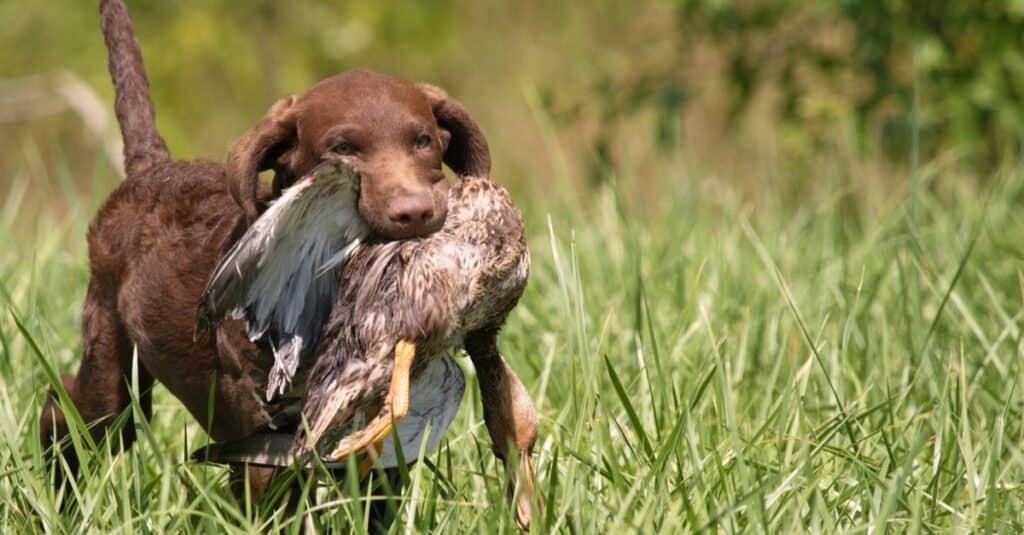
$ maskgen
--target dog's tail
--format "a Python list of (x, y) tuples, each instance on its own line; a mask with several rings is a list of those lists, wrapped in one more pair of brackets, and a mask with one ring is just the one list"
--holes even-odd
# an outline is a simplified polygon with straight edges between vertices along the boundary
[(101, 25), (108, 53), (108, 66), (115, 89), (115, 112), (121, 129), (124, 146), (124, 160), (126, 176), (132, 177), (159, 163), (171, 160), (168, 148), (156, 129), (154, 108), (150, 98), (148, 83), (139, 46), (135, 37), (128, 11), (122, 0), (100, 0)]

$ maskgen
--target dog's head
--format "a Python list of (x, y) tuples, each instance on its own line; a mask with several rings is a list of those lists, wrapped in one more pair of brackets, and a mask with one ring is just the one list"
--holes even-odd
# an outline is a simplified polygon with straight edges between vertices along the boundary
[(273, 104), (261, 121), (235, 142), (228, 155), (227, 176), (232, 197), (242, 206), (250, 223), (259, 215), (261, 207), (258, 199), (259, 171), (274, 169), (274, 195), (308, 172), (323, 159), (340, 157), (356, 169), (361, 177), (359, 211), (376, 235), (390, 239), (401, 239), (430, 233), (440, 228), (446, 218), (448, 182), (442, 172), (442, 161), (458, 175), (486, 176), (490, 169), (489, 148), (481, 130), (462, 105), (434, 85), (409, 83), (367, 70), (352, 70), (320, 82), (301, 97), (286, 97)]

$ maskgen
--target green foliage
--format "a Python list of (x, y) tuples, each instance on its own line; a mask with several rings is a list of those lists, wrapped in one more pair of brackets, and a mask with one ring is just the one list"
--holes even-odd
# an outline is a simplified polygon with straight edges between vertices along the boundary
[[(318, 80), (351, 67), (370, 66), (409, 78), (432, 77), (444, 72), (439, 67), (452, 45), (452, 6), (443, 4), (291, 1), (286, 4), (270, 0), (258, 0), (241, 4), (229, 0), (168, 2), (127, 1), (144, 56), (158, 115), (158, 126), (177, 156), (221, 158), (231, 140), (260, 118), (270, 103), (287, 93), (300, 93)], [(13, 2), (0, 3), (0, 14), (6, 22), (0, 45), (15, 52), (0, 57), (0, 72), (9, 77), (67, 70), (78, 74), (112, 103), (112, 89), (106, 69), (106, 53), (98, 22), (97, 1), (25, 4)]]
[(955, 148), (975, 156), (980, 162), (992, 164), (1005, 155), (1017, 156), (1024, 133), (1024, 57), (1020, 48), (1024, 27), (1024, 5), (1019, 2), (938, 2), (910, 0), (848, 1), (834, 3), (772, 2), (727, 2), (694, 0), (678, 2), (679, 27), (704, 35), (727, 55), (734, 112), (751, 102), (756, 91), (775, 84), (781, 93), (781, 119), (794, 127), (820, 119), (832, 124), (846, 114), (859, 125), (860, 135), (881, 146), (890, 157), (901, 158), (913, 152), (912, 141), (918, 135), (925, 155)]
[[(715, 120), (734, 135), (741, 135), (751, 115), (772, 123), (771, 130), (783, 140), (781, 149), (798, 162), (827, 147), (853, 141), (860, 157), (880, 157), (900, 163), (953, 151), (988, 169), (1019, 154), (1024, 134), (1024, 54), (1021, 47), (1024, 24), (1024, 4), (1018, 2), (885, 0), (832, 2), (697, 0), (678, 0), (671, 5), (673, 27), (651, 37), (670, 42), (661, 61), (645, 60), (643, 47), (631, 51), (637, 64), (628, 69), (594, 69), (586, 91), (552, 96), (564, 80), (552, 81), (542, 102), (562, 124), (575, 124), (588, 106), (595, 124), (589, 143), (598, 171), (614, 168), (613, 136), (639, 114), (648, 111), (653, 115), (646, 138), (661, 154), (675, 150), (680, 114), (714, 106), (715, 97), (725, 99), (724, 111)], [(709, 77), (718, 81), (710, 96), (699, 96)], [(695, 136), (704, 134), (706, 123), (690, 133)]]
[[(999, 174), (980, 192), (951, 171), (923, 165), (921, 194), (877, 202), (875, 189), (849, 189), (846, 171), (818, 173), (818, 186), (793, 185), (803, 201), (796, 207), (782, 196), (764, 195), (754, 211), (737, 188), (698, 180), (678, 181), (693, 170), (665, 165), (655, 175), (665, 208), (634, 211), (613, 186), (570, 197), (517, 197), (527, 214), (534, 265), (530, 286), (500, 339), (502, 350), (526, 383), (542, 417), (536, 457), (540, 491), (550, 502), (537, 532), (605, 533), (698, 530), (785, 532), (812, 531), (1019, 531), (1024, 527), (1022, 481), (1021, 318), (1024, 313), (1020, 236), (1023, 231), (1024, 172), (1016, 169)], [(29, 532), (247, 532), (297, 528), (300, 517), (231, 499), (223, 470), (186, 462), (185, 454), (207, 439), (180, 404), (157, 386), (153, 422), (138, 424), (139, 442), (127, 453), (115, 455), (106, 446), (82, 444), (85, 474), (71, 491), (77, 504), (63, 512), (49, 484), (37, 442), (37, 414), (54, 372), (74, 370), (79, 352), (77, 325), (87, 275), (82, 231), (98, 199), (93, 199), (66, 220), (4, 208), (0, 232), (14, 236), (15, 246), (0, 255), (0, 286), (5, 312), (0, 319), (0, 423), (7, 449), (0, 450), (0, 531)], [(472, 377), (468, 396), (440, 451), (411, 469), (411, 485), (400, 497), (395, 531), (513, 532), (514, 528), (504, 494), (503, 473), (491, 454)], [(327, 486), (316, 509), (316, 525), (339, 530), (363, 525), (366, 502), (345, 481)], [(16, 234), (11, 224), (22, 217), (33, 220), (35, 232)]]
[[(585, 533), (720, 531), (1020, 532), (1024, 528), (1022, 363), (1024, 170), (1002, 160), (1017, 153), (1021, 134), (1020, 83), (1021, 2), (838, 2), (679, 0), (656, 3), (348, 2), (181, 2), (129, 2), (147, 61), (161, 128), (176, 155), (219, 158), (232, 139), (257, 119), (272, 100), (349, 66), (367, 65), (408, 78), (438, 82), (468, 104), (483, 125), (496, 155), (495, 178), (509, 186), (526, 215), (534, 264), (529, 287), (499, 342), (524, 381), (542, 414), (537, 477), (549, 509), (535, 531)], [(232, 500), (224, 470), (185, 462), (185, 454), (208, 439), (177, 401), (157, 386), (153, 421), (138, 424), (139, 442), (127, 453), (90, 441), (77, 424), (84, 476), (62, 496), (51, 489), (36, 436), (39, 408), (56, 372), (73, 372), (80, 354), (78, 327), (88, 274), (84, 236), (89, 219), (117, 181), (72, 119), (20, 122), (0, 150), (0, 231), (12, 244), (0, 251), (0, 435), (0, 532), (250, 532), (297, 528), (299, 518)], [(472, 377), (469, 393), (440, 451), (412, 469), (394, 531), (513, 532), (501, 470), (491, 454)], [(1, 3), (0, 72), (14, 76), (69, 68), (112, 102), (93, 3)], [(314, 520), (323, 528), (362, 527), (366, 502), (345, 480), (325, 488)], [(71, 493), (77, 505), (60, 511)]]
[[(683, 151), (703, 167), (733, 166), (740, 152), (753, 161), (780, 159), (801, 173), (821, 151), (843, 146), (850, 158), (906, 164), (951, 152), (978, 165), (983, 174), (1018, 153), (1024, 130), (1024, 51), (1024, 8), (1021, 2), (890, 0), (819, 2), (780, 0), (677, 0), (636, 5), (606, 0), (582, 4), (475, 2), (324, 2), (316, 0), (238, 2), (185, 0), (178, 2), (129, 1), (150, 75), (160, 128), (176, 156), (221, 158), (230, 142), (260, 117), (269, 104), (286, 93), (300, 93), (318, 80), (350, 67), (368, 66), (408, 79), (437, 82), (466, 103), (493, 138), (498, 171), (538, 170), (538, 157), (548, 172), (566, 165), (587, 183), (600, 184), (624, 170), (621, 165), (637, 156), (662, 159)], [(109, 104), (112, 98), (94, 2), (7, 4), (0, 4), (4, 25), (0, 46), (15, 53), (0, 56), (0, 73), (14, 77), (65, 70), (78, 74)], [(0, 147), (0, 173), (9, 176), (25, 142), (47, 146), (55, 136), (73, 164), (95, 151), (83, 140), (73, 115), (59, 121), (18, 123), (14, 142)], [(544, 115), (564, 154), (550, 154), (550, 139), (538, 140), (537, 113)], [(738, 171), (742, 180), (756, 180), (758, 164)]]

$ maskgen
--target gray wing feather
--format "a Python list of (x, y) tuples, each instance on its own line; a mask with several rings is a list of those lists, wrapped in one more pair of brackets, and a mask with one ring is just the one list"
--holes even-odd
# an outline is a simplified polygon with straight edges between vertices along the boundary
[(256, 433), (241, 439), (219, 443), (212, 443), (200, 448), (191, 454), (192, 461), (229, 464), (236, 463), (247, 463), (255, 465), (285, 467), (292, 464), (294, 457), (291, 451), (294, 435), (281, 433)]
[(273, 326), (272, 344), (275, 362), (268, 376), (267, 400), (287, 391), (301, 359), (315, 344), (332, 307), (337, 290), (337, 274), (348, 256), (368, 232), (368, 227), (358, 213), (359, 178), (353, 169), (337, 162), (322, 165), (292, 186), (264, 212), (222, 259), (208, 282), (200, 301), (197, 316), (198, 332), (208, 330), (224, 319), (245, 319), (248, 338), (254, 341), (263, 338)]

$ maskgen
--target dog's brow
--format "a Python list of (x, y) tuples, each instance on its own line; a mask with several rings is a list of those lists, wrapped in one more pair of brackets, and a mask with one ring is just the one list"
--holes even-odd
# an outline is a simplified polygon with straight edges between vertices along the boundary
[(344, 124), (335, 126), (328, 130), (321, 138), (322, 147), (319, 148), (323, 151), (328, 150), (335, 144), (344, 139), (353, 139), (357, 141), (366, 136), (366, 131), (357, 124), (351, 123)]

